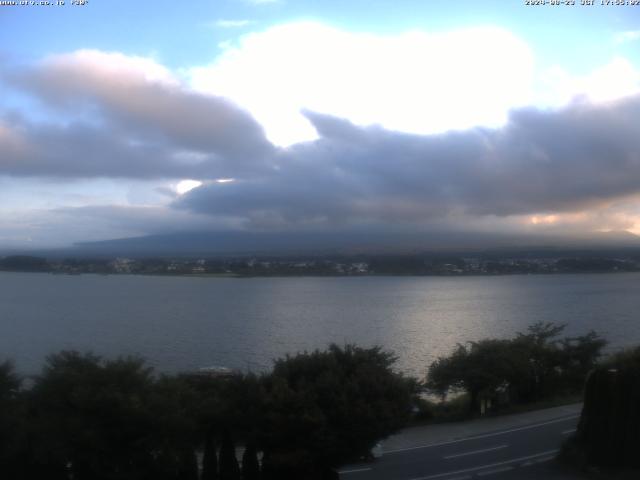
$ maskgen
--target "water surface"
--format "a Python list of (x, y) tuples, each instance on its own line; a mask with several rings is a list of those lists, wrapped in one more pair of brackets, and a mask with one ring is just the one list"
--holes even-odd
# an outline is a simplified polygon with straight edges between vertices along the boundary
[(110, 357), (133, 354), (144, 356), (158, 371), (177, 372), (216, 364), (256, 372), (270, 367), (272, 360), (286, 353), (325, 347), (331, 342), (354, 342), (363, 346), (379, 345), (396, 352), (399, 370), (422, 377), (431, 361), (450, 352), (456, 343), (488, 337), (508, 337), (537, 321), (568, 323), (566, 334), (583, 334), (592, 328), (607, 338), (613, 347), (640, 344), (640, 274), (545, 275), (456, 277), (218, 278), (26, 274), (0, 272), (0, 358), (12, 358), (21, 373), (38, 372), (46, 355), (63, 349), (89, 350)]

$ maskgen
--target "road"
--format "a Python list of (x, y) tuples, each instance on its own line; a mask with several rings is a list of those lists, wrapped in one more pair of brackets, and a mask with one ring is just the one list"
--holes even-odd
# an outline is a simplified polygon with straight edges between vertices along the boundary
[(383, 456), (371, 463), (346, 466), (340, 470), (340, 479), (345, 480), (454, 480), (493, 479), (497, 480), (538, 478), (553, 479), (566, 479), (579, 478), (563, 472), (559, 472), (553, 460), (563, 441), (575, 430), (579, 417), (577, 412), (539, 421), (481, 433), (443, 442), (420, 444), (385, 450)]

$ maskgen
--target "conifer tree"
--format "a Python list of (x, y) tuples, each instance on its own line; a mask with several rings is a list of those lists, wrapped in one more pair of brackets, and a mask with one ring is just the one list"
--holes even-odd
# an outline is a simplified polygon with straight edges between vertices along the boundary
[(231, 435), (229, 431), (225, 431), (222, 441), (220, 452), (219, 470), (220, 474), (219, 476), (220, 480), (240, 480), (240, 468), (235, 453), (235, 447)]
[(260, 477), (260, 469), (258, 460), (257, 455), (257, 450), (254, 441), (249, 441), (243, 454), (242, 461), (242, 476), (243, 480), (258, 480)]
[(190, 448), (186, 448), (180, 452), (179, 465), (179, 474), (178, 476), (179, 480), (198, 480), (198, 470), (197, 459), (194, 451)]
[(215, 436), (212, 432), (208, 432), (206, 436), (203, 460), (203, 467), (201, 480), (218, 480), (218, 460), (217, 458)]

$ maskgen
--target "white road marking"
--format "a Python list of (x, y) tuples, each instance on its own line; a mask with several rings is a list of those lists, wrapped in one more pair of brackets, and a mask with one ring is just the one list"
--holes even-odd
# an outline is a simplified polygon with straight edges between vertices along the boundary
[(479, 472), (476, 474), (479, 476), (485, 476), (503, 472), (512, 470), (515, 467), (509, 466), (504, 466), (506, 467), (501, 467), (485, 471)]
[(356, 473), (361, 472), (370, 471), (373, 469), (369, 467), (366, 468), (352, 469), (348, 470), (344, 470), (337, 472), (340, 474), (345, 474)]
[(462, 453), (446, 456), (445, 455), (444, 459), (449, 459), (476, 454), (492, 451), (501, 449), (506, 448), (509, 446), (507, 445), (501, 445), (494, 447), (488, 448)]
[(388, 454), (414, 450), (419, 449), (448, 445), (473, 440), (491, 437), (534, 428), (551, 424), (558, 423), (578, 418), (581, 415), (577, 414), (570, 416), (561, 418), (541, 423), (524, 426), (503, 431), (479, 435), (440, 443), (428, 444), (417, 446), (398, 449), (384, 450), (384, 455)]
[(532, 461), (535, 464), (543, 463), (546, 462), (551, 461), (556, 457), (552, 456), (548, 456), (550, 457), (547, 457), (536, 459)]
[(522, 467), (528, 467), (533, 465), (536, 464), (547, 462), (552, 460), (556, 457), (552, 456), (548, 456), (550, 457), (545, 457), (537, 459), (527, 461), (519, 465)]
[(570, 429), (568, 430), (562, 431), (561, 433), (562, 435), (566, 435), (576, 432), (576, 429)]
[(459, 470), (421, 477), (412, 478), (411, 480), (429, 480), (454, 475), (482, 470), (524, 461), (541, 457), (545, 457), (556, 453), (559, 451), (556, 449), (535, 454), (486, 465), (483, 465)]

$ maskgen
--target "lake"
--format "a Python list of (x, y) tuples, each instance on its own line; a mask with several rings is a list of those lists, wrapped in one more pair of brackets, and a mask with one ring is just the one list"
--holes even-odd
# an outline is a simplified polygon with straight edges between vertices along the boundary
[(567, 323), (566, 335), (584, 334), (592, 328), (605, 337), (613, 348), (640, 344), (640, 273), (617, 274), (444, 277), (228, 278), (81, 275), (77, 276), (0, 272), (0, 359), (11, 358), (20, 373), (34, 373), (40, 370), (46, 355), (64, 349), (89, 350), (108, 357), (133, 354), (143, 356), (157, 371), (172, 372), (191, 370), (206, 366), (222, 366), (258, 372), (270, 367), (273, 359), (289, 353), (351, 342), (364, 346), (380, 345), (397, 353), (397, 369), (421, 377), (435, 357), (448, 354), (457, 343), (489, 337), (508, 337), (537, 321)]

